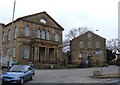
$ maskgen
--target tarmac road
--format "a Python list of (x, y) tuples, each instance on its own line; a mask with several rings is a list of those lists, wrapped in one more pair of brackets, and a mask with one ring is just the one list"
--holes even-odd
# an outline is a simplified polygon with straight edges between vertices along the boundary
[[(36, 69), (35, 77), (34, 80), (25, 82), (25, 85), (27, 84), (34, 83), (117, 83), (118, 81), (118, 79), (103, 79), (89, 78), (91, 77), (88, 77), (92, 75), (94, 70), (101, 69), (99, 68), (87, 68), (83, 69), (58, 69), (60, 70), (56, 69), (58, 70), (53, 69), (49, 70), (40, 70), (42, 69), (38, 70)], [(118, 73), (118, 68), (120, 67), (116, 66), (110, 66), (108, 67), (103, 67), (103, 73)]]

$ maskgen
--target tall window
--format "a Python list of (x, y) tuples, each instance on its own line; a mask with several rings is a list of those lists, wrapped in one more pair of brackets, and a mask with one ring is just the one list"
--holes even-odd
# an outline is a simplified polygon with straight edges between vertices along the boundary
[(10, 34), (11, 36), (10, 31), (9, 29), (8, 36), (8, 40), (10, 40)]
[(1, 51), (1, 57), (3, 57), (3, 48)]
[(46, 39), (49, 40), (49, 32), (47, 32), (47, 34)]
[(37, 29), (37, 38), (40, 38), (40, 31), (41, 30)]
[(3, 43), (5, 40), (5, 33), (3, 31)]
[(28, 59), (28, 48), (25, 48), (24, 53), (24, 58)]
[(7, 50), (7, 58), (9, 55), (9, 47)]
[(16, 52), (16, 48), (14, 46), (13, 51), (13, 57), (15, 57)]
[(26, 26), (25, 31), (25, 36), (29, 36), (29, 27)]
[(45, 31), (42, 31), (42, 39), (45, 39)]
[(88, 41), (88, 48), (92, 48), (92, 42), (90, 41)]
[(56, 34), (55, 37), (55, 41), (58, 41), (58, 34)]
[(15, 29), (15, 38), (17, 38), (17, 26)]
[(84, 48), (84, 44), (83, 41), (80, 41), (79, 46), (80, 44), (80, 48)]
[(96, 41), (96, 48), (100, 48), (100, 44), (99, 41)]

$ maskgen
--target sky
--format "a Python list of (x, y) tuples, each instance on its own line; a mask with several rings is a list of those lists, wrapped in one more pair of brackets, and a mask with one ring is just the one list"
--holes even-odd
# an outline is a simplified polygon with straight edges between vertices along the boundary
[[(119, 0), (16, 0), (15, 16), (15, 20), (16, 19), (20, 17), (37, 13), (45, 11), (57, 22), (64, 28), (63, 37), (64, 40), (66, 35), (70, 29), (81, 27), (87, 27), (97, 34), (107, 39), (108, 40), (115, 38), (118, 38), (118, 4)], [(13, 6), (14, 0), (0, 0), (0, 23), (2, 23), (6, 24), (12, 21), (13, 10)], [(96, 31), (97, 30), (99, 31)]]

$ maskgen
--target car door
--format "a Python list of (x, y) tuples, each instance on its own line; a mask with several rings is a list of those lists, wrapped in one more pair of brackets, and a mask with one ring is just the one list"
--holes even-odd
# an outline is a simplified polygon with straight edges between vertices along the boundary
[(24, 77), (25, 82), (27, 79), (28, 81), (30, 77), (29, 73), (30, 74), (29, 70), (27, 66), (25, 66)]

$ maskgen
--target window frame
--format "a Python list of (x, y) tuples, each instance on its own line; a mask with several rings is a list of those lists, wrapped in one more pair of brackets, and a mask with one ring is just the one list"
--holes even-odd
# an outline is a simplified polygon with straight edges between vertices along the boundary
[(15, 33), (14, 38), (17, 38), (17, 32), (18, 28), (16, 26), (15, 29)]
[(15, 57), (16, 53), (16, 48), (14, 46), (13, 51), (13, 57)]
[(25, 28), (25, 36), (29, 36), (29, 27), (27, 25)]
[(2, 42), (5, 42), (5, 32), (3, 32)]
[(9, 48), (7, 48), (7, 57), (9, 57)]
[(27, 59), (29, 58), (29, 50), (30, 49), (26, 48), (24, 50), (24, 58)]
[(58, 38), (58, 33), (56, 33), (55, 36), (55, 41), (58, 42), (59, 41)]
[(49, 31), (47, 31), (46, 36), (46, 40), (49, 40)]
[(45, 32), (46, 31), (42, 30), (42, 39), (45, 39)]
[(8, 33), (8, 40), (10, 40), (10, 37), (11, 33), (9, 28)]
[(82, 50), (84, 48), (84, 44), (83, 41), (81, 41), (80, 40), (79, 45)]
[(37, 29), (37, 38), (40, 38), (40, 29)]

